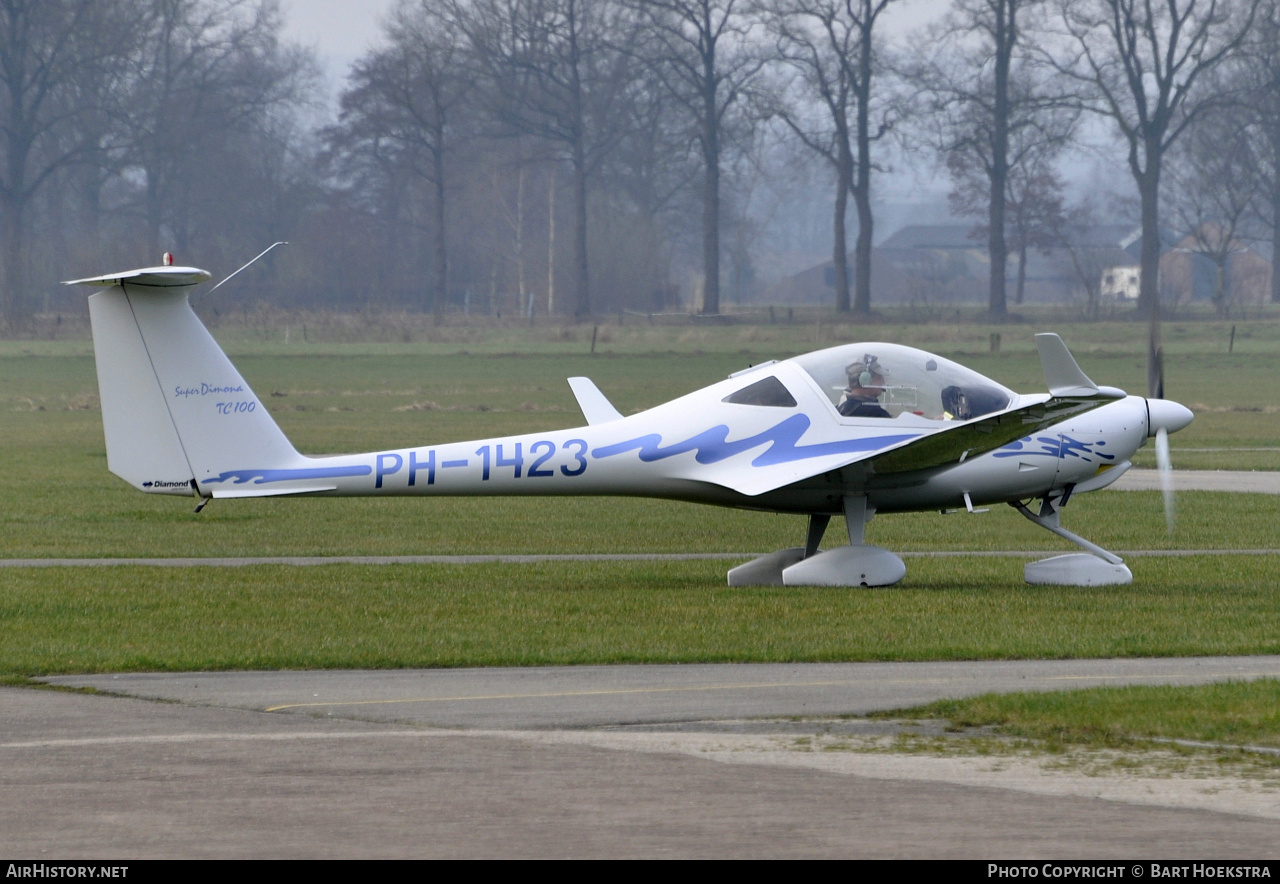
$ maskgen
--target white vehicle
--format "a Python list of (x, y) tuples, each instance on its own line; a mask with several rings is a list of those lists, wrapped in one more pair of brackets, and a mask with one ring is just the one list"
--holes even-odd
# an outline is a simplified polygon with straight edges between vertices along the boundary
[[(1089, 551), (1028, 564), (1027, 582), (1084, 585), (1128, 583), (1133, 577), (1120, 558), (1060, 527), (1059, 511), (1073, 495), (1104, 488), (1125, 472), (1135, 451), (1155, 436), (1162, 468), (1167, 469), (1167, 434), (1189, 425), (1193, 414), (1178, 403), (1097, 386), (1083, 373), (1057, 334), (1035, 335), (1049, 394), (1020, 395), (965, 367), (924, 351), (892, 343), (854, 343), (755, 366), (725, 380), (641, 413), (623, 417), (588, 378), (568, 379), (588, 425), (534, 434), (337, 456), (311, 457), (298, 453), (188, 305), (189, 290), (211, 277), (197, 267), (159, 266), (69, 282), (102, 287), (89, 300), (109, 469), (147, 493), (194, 495), (202, 508), (210, 499), (300, 495), (629, 495), (672, 499), (809, 516), (806, 544), (764, 556), (728, 571), (729, 585), (890, 585), (906, 574), (900, 557), (864, 542), (864, 527), (875, 513), (961, 509), (1008, 502), (1034, 522)], [(819, 545), (832, 515), (845, 516), (849, 545), (821, 551)]]

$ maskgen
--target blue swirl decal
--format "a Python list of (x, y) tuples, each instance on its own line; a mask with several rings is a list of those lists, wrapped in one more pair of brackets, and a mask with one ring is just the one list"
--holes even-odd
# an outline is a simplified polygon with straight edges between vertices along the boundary
[(662, 436), (656, 433), (613, 444), (594, 448), (593, 457), (604, 458), (638, 449), (640, 461), (650, 462), (697, 450), (696, 461), (702, 465), (716, 463), (767, 443), (769, 447), (752, 461), (752, 466), (763, 467), (830, 455), (872, 451), (919, 437), (919, 433), (877, 436), (800, 446), (796, 444), (811, 424), (806, 414), (792, 416), (773, 427), (755, 435), (731, 442), (726, 439), (730, 431), (726, 425), (715, 426), (686, 440), (662, 448)]
[(203, 480), (207, 484), (218, 483), (233, 479), (232, 484), (241, 485), (253, 480), (256, 485), (267, 483), (298, 480), (332, 478), (369, 475), (372, 471), (372, 467), (364, 465), (353, 466), (298, 469), (253, 469), (226, 471), (215, 477)]
[[(1115, 456), (1094, 449), (1106, 446), (1105, 440), (1092, 443), (1081, 442), (1065, 435), (1059, 436), (1038, 436), (1034, 441), (1029, 437), (1007, 444), (992, 454), (997, 458), (1041, 456), (1063, 459), (1070, 457), (1077, 457), (1087, 462), (1092, 462), (1094, 457), (1104, 460), (1114, 460)], [(1038, 451), (1031, 446), (1039, 443)]]

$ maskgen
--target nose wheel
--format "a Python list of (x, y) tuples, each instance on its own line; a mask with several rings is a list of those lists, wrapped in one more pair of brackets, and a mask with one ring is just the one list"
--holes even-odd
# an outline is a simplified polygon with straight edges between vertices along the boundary
[(1029, 520), (1043, 528), (1079, 546), (1089, 552), (1056, 556), (1027, 564), (1024, 569), (1024, 581), (1033, 585), (1097, 586), (1110, 585), (1124, 585), (1132, 583), (1132, 574), (1120, 557), (1062, 527), (1060, 523), (1060, 511), (1070, 497), (1073, 486), (1068, 486), (1063, 491), (1042, 497), (1039, 512), (1034, 512), (1022, 501), (1009, 503)]

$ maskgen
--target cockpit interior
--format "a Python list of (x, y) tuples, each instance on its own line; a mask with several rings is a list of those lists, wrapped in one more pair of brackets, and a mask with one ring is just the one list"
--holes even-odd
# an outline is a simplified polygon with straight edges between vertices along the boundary
[(823, 391), (841, 416), (893, 418), (910, 415), (931, 420), (969, 420), (1007, 408), (1016, 397), (1015, 393), (980, 374), (951, 361), (923, 351), (901, 345), (885, 343), (860, 343), (819, 351), (794, 359)]

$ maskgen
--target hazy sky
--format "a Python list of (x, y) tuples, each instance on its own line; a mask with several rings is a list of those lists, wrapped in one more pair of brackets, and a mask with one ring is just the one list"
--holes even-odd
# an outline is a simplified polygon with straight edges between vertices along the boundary
[[(341, 79), (350, 63), (380, 40), (380, 21), (396, 0), (280, 0), (287, 19), (286, 32), (289, 39), (316, 48), (335, 83)], [(890, 33), (895, 33), (936, 17), (946, 6), (947, 0), (908, 0), (886, 12), (885, 21)]]
[[(395, 0), (280, 0), (286, 19), (286, 38), (315, 48), (330, 77), (331, 94), (336, 95), (351, 63), (380, 41), (380, 22), (394, 5)], [(883, 23), (887, 34), (896, 37), (936, 18), (946, 10), (949, 0), (906, 0), (889, 8)], [(945, 188), (945, 180), (909, 180), (917, 176), (909, 174), (892, 176), (880, 184), (881, 195), (911, 198), (921, 192), (930, 193)]]
[(282, 8), (286, 16), (286, 34), (289, 40), (316, 48), (329, 72), (336, 80), (342, 77), (350, 63), (379, 41), (381, 19), (393, 4), (393, 0), (282, 0)]

